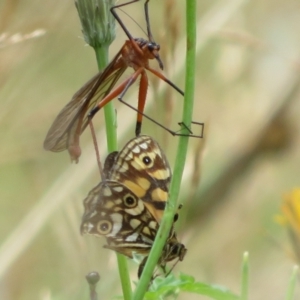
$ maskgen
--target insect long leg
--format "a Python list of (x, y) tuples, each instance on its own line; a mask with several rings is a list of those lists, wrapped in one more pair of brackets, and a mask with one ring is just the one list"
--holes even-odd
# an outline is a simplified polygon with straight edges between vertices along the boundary
[[(136, 136), (140, 135), (141, 131), (142, 121), (145, 104), (146, 100), (148, 84), (148, 78), (146, 73), (145, 70), (141, 73), (140, 85), (139, 88), (138, 107), (138, 110), (136, 126), (135, 132)], [(121, 98), (123, 97), (118, 97)]]
[(105, 179), (102, 166), (101, 163), (99, 150), (97, 142), (97, 140), (96, 136), (95, 131), (92, 120), (89, 123), (91, 133), (94, 146), (96, 155), (97, 165), (98, 163), (98, 168), (100, 173), (101, 181)]
[[(76, 92), (69, 103), (63, 108), (54, 121), (48, 132), (44, 142), (44, 149), (59, 152), (64, 150), (68, 150), (72, 160), (78, 162), (81, 153), (80, 142), (80, 136), (97, 111), (110, 101), (118, 96), (120, 101), (137, 112), (137, 117), (136, 134), (138, 135), (141, 131), (141, 126), (143, 115), (147, 118), (173, 135), (183, 135), (165, 127), (143, 113), (145, 104), (148, 86), (148, 78), (145, 70), (148, 70), (159, 78), (167, 83), (178, 92), (182, 95), (185, 93), (169, 80), (162, 74), (148, 66), (150, 59), (157, 59), (161, 70), (163, 66), (159, 56), (160, 46), (154, 43), (149, 23), (148, 4), (150, 0), (145, 0), (144, 6), (149, 40), (139, 39), (134, 39), (128, 31), (117, 14), (115, 9), (119, 7), (140, 1), (141, 0), (133, 0), (126, 3), (110, 8), (112, 13), (129, 38), (107, 67), (101, 72), (92, 78), (81, 88)], [(141, 76), (138, 105), (136, 109), (122, 100), (128, 89), (138, 77), (140, 74)], [(114, 88), (117, 82), (127, 68), (133, 68), (134, 74)], [(191, 131), (189, 136), (201, 137), (203, 136), (193, 135)], [(189, 127), (184, 124), (179, 124), (182, 126)]]
[(79, 145), (80, 133), (81, 135), (82, 129), (83, 119), (85, 114), (88, 109), (88, 105), (84, 105), (82, 109), (82, 111), (78, 116), (78, 122), (76, 126), (76, 128), (73, 135), (68, 135), (68, 143), (67, 141), (68, 146), (67, 148), (71, 158), (71, 161), (76, 161), (74, 162), (78, 163), (78, 158), (80, 157), (81, 153), (81, 149)]
[[(116, 5), (111, 8), (111, 12), (129, 39), (132, 40), (133, 38), (118, 15), (115, 10), (118, 8), (126, 6), (139, 1), (141, 0), (133, 0), (122, 4)], [(149, 17), (148, 4), (150, 0), (146, 0), (144, 6), (145, 16), (147, 31), (148, 39), (150, 42), (154, 42), (154, 41), (150, 26), (150, 21)]]
[(154, 41), (151, 30), (150, 25), (149, 13), (148, 8), (148, 4), (150, 0), (146, 0), (144, 6), (145, 15), (147, 30), (148, 38), (150, 42), (154, 42)]
[(140, 68), (133, 73), (129, 78), (124, 81), (110, 93), (99, 102), (97, 106), (96, 106), (89, 112), (88, 117), (90, 121), (96, 113), (105, 105), (113, 99), (121, 95), (122, 96), (127, 92), (128, 88), (132, 85), (143, 70), (143, 68)]
[(129, 5), (136, 2), (141, 1), (139, 0), (134, 0), (121, 4), (116, 5), (112, 7), (111, 8), (110, 10), (114, 17), (122, 28), (125, 33), (130, 40), (133, 40), (133, 38), (129, 31), (128, 31), (126, 27), (119, 16), (118, 15), (115, 10), (118, 8)]
[[(201, 125), (202, 129), (201, 132), (202, 133), (198, 135), (194, 134), (193, 133), (187, 125), (183, 122), (179, 122), (178, 124), (182, 127), (186, 128), (189, 130), (190, 134), (186, 134), (178, 132), (179, 131), (174, 131), (168, 128), (154, 119), (145, 114), (144, 112), (140, 111), (136, 108), (125, 101), (120, 97), (118, 97), (118, 100), (130, 108), (135, 111), (139, 114), (146, 118), (158, 126), (162, 128), (174, 136), (183, 136), (199, 138), (203, 138), (204, 127), (204, 123), (191, 121), (191, 124)], [(136, 131), (136, 135), (140, 135), (139, 134), (141, 127), (138, 127), (142, 125), (137, 123)]]
[[(139, 48), (135, 41), (133, 37), (128, 30), (115, 10), (118, 8), (140, 1), (141, 0), (133, 0), (119, 5), (113, 6), (110, 10), (114, 17), (122, 28), (125, 33), (129, 39), (133, 44), (134, 47), (136, 51), (142, 55), (143, 55), (143, 51)], [(159, 45), (155, 43), (151, 32), (150, 25), (148, 8), (148, 4), (149, 0), (146, 0), (144, 7), (146, 23), (147, 28), (148, 40), (153, 46), (158, 47), (159, 47)], [(160, 69), (163, 69), (163, 64), (161, 60), (159, 55), (157, 54), (158, 55), (154, 58), (158, 61)]]
[(184, 96), (184, 92), (172, 82), (161, 73), (150, 67), (145, 67), (145, 69), (146, 69), (167, 83), (172, 87), (178, 92), (182, 95)]

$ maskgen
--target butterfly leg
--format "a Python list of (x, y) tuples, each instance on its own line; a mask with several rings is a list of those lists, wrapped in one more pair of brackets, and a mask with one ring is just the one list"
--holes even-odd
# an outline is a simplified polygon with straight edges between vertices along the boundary
[(143, 271), (148, 258), (148, 256), (144, 257), (144, 258), (140, 264), (138, 268), (138, 273), (137, 273), (139, 280), (141, 276)]
[[(141, 276), (147, 261), (148, 257), (147, 255), (142, 261), (139, 266), (137, 276), (138, 274), (138, 278), (139, 280)], [(152, 276), (150, 281), (149, 284), (150, 286), (152, 282), (158, 275), (153, 275), (155, 276)]]

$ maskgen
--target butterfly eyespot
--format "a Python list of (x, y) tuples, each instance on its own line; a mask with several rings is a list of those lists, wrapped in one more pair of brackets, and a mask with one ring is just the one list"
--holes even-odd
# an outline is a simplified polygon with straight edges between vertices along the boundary
[(101, 220), (103, 221), (98, 222), (97, 227), (99, 233), (105, 235), (106, 235), (111, 232), (112, 228), (112, 223), (110, 221), (106, 220)]
[(125, 199), (125, 205), (130, 208), (135, 207), (136, 205), (136, 198), (135, 198), (131, 195), (126, 195), (124, 201)]
[(145, 156), (145, 158), (144, 156), (142, 160), (145, 165), (148, 165), (152, 163), (152, 159), (148, 156)]

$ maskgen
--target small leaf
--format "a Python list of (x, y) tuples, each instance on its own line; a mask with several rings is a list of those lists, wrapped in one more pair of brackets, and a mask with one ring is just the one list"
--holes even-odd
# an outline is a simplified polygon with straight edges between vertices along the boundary
[(186, 292), (204, 295), (216, 300), (237, 300), (240, 298), (227, 289), (223, 287), (215, 285), (211, 285), (195, 281), (194, 277), (184, 274), (180, 274), (179, 278), (176, 278), (172, 273), (166, 278), (156, 278), (151, 286), (150, 291), (147, 292), (144, 299), (149, 300), (160, 299), (164, 299), (168, 296), (173, 295), (174, 299), (181, 292)]

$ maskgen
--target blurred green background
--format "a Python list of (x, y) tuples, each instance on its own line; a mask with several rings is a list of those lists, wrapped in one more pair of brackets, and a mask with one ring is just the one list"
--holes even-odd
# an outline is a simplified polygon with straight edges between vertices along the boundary
[[(263, 1), (216, 0), (212, 1), (198, 1), (198, 49), (194, 120), (205, 123), (205, 136), (203, 140), (191, 139), (180, 198), (183, 207), (178, 228), (179, 238), (189, 250), (185, 260), (176, 266), (175, 271), (193, 275), (198, 281), (225, 286), (235, 292), (239, 292), (240, 269), (243, 252), (250, 251), (250, 299), (284, 299), (294, 260), (288, 237), (284, 229), (274, 222), (274, 215), (278, 214), (283, 195), (299, 185), (300, 171), (300, 104), (299, 99), (300, 1), (267, 0)], [(101, 280), (97, 290), (102, 300), (121, 294), (115, 254), (103, 248), (104, 240), (80, 235), (79, 227), (83, 210), (82, 202), (89, 190), (97, 184), (99, 176), (89, 133), (85, 133), (82, 140), (83, 152), (79, 164), (71, 164), (67, 153), (54, 154), (43, 150), (43, 140), (56, 115), (82, 85), (98, 71), (92, 48), (86, 46), (82, 37), (80, 24), (73, 1), (1, 0), (0, 5), (0, 130), (1, 137), (0, 158), (0, 217), (0, 273), (1, 277), (0, 298), (9, 300), (54, 299), (88, 299), (88, 287), (83, 276), (94, 270), (100, 272)], [(184, 82), (185, 26), (184, 1), (167, 0), (163, 1), (151, 0), (150, 13), (154, 37), (160, 45), (167, 77), (183, 89)], [(149, 75), (151, 82), (146, 113), (174, 129), (181, 118), (182, 97)], [(173, 165), (178, 140), (145, 119), (143, 133), (154, 136), (161, 144)], [(119, 143), (121, 147), (134, 133), (135, 112), (113, 101), (118, 111)], [(99, 146), (102, 157), (106, 155), (106, 140), (103, 128), (103, 115), (100, 111), (95, 118)], [(143, 0), (125, 10), (144, 30)], [(117, 38), (109, 50), (112, 59), (126, 39), (121, 29), (117, 27)], [(146, 36), (130, 18), (119, 12), (133, 36)], [(137, 83), (125, 96), (135, 104)], [(131, 261), (132, 278), (136, 279), (137, 266)], [(40, 35), (32, 39), (33, 32)], [(207, 299), (198, 296), (190, 299)]]

